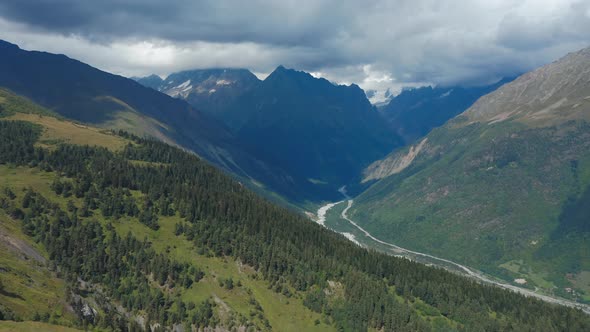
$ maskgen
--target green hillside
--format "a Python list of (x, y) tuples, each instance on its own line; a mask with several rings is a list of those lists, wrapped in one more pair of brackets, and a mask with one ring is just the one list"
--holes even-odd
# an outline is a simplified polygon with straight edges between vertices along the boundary
[(198, 155), (257, 191), (286, 206), (284, 196), (297, 193), (304, 203), (305, 197), (299, 187), (287, 173), (274, 164), (270, 164), (264, 156), (256, 155), (245, 147), (241, 139), (235, 137), (223, 124), (207, 114), (183, 101), (143, 86), (130, 79), (102, 71), (89, 65), (63, 55), (24, 50), (13, 44), (0, 40), (0, 88), (25, 97), (66, 119), (108, 130), (123, 130), (141, 137), (150, 137), (188, 150)]
[[(181, 262), (185, 262), (201, 269), (205, 267), (207, 272), (198, 284), (183, 292), (175, 294), (189, 303), (210, 302), (218, 309), (213, 320), (218, 319), (223, 326), (239, 325), (264, 327), (267, 321), (271, 321), (285, 331), (305, 330), (314, 331), (331, 330), (324, 324), (314, 322), (322, 317), (303, 306), (301, 299), (288, 297), (270, 289), (265, 281), (258, 279), (255, 270), (230, 257), (213, 257), (209, 254), (197, 255), (193, 244), (175, 235), (177, 223), (183, 221), (181, 217), (167, 216), (160, 218), (161, 229), (155, 231), (135, 220), (118, 220), (114, 229), (123, 237), (132, 232), (137, 239), (148, 239), (155, 250), (167, 254)], [(78, 285), (74, 285), (56, 270), (56, 265), (51, 263), (44, 246), (34, 237), (27, 236), (20, 222), (0, 209), (0, 246), (4, 249), (0, 255), (0, 267), (4, 273), (0, 277), (2, 288), (0, 295), (0, 310), (3, 319), (32, 320), (48, 322), (54, 324), (82, 327), (79, 319), (69, 306), (69, 300)], [(117, 152), (132, 141), (108, 132), (56, 118), (49, 112), (26, 100), (2, 90), (0, 104), (2, 111), (0, 119), (26, 121), (39, 126), (41, 130), (36, 146), (51, 150), (63, 143), (107, 147)], [(32, 190), (48, 198), (65, 210), (71, 203), (78, 207), (83, 206), (84, 202), (74, 194), (56, 195), (51, 187), (55, 182), (56, 174), (29, 167), (20, 167), (10, 164), (0, 166), (0, 196), (3, 201), (12, 194), (16, 196), (12, 201), (18, 201), (22, 193)], [(68, 329), (39, 323), (0, 323), (0, 331), (26, 331), (35, 329), (63, 331)], [(91, 213), (94, 220), (105, 225), (111, 222), (100, 213)], [(89, 293), (86, 297), (90, 303), (105, 295)], [(231, 280), (236, 284), (235, 289), (228, 289), (221, 281)], [(136, 162), (140, 165), (150, 165), (150, 162)], [(100, 329), (109, 327), (97, 324)], [(137, 191), (132, 195), (142, 196)]]
[(586, 49), (525, 75), (482, 98), (466, 112), (430, 134), (422, 144), (394, 153), (384, 160), (373, 165), (365, 174), (367, 180), (381, 179), (355, 200), (354, 217), (365, 229), (382, 239), (405, 247), (446, 257), (483, 270), (508, 280), (525, 279), (528, 287), (586, 302), (590, 302), (590, 234), (588, 205), (590, 182), (590, 90), (587, 70), (590, 66), (590, 51)]
[[(0, 199), (1, 245), (6, 248), (0, 258), (2, 289), (0, 299), (2, 319), (15, 321), (0, 324), (0, 329), (25, 331), (35, 328), (61, 330), (57, 325), (104, 330), (137, 330), (149, 324), (154, 327), (218, 327), (229, 330), (241, 327), (247, 330), (314, 331), (419, 331), (442, 330), (449, 331), (544, 330), (551, 331), (586, 330), (590, 328), (590, 317), (577, 310), (552, 305), (468, 280), (445, 271), (362, 249), (335, 233), (260, 198), (195, 156), (160, 142), (142, 139), (125, 133), (114, 134), (83, 127), (94, 137), (80, 145), (54, 136), (59, 119), (48, 120), (47, 112), (26, 119), (17, 106), (29, 103), (16, 97), (2, 99), (0, 130)], [(123, 143), (122, 147), (107, 149), (103, 145), (111, 140)]]

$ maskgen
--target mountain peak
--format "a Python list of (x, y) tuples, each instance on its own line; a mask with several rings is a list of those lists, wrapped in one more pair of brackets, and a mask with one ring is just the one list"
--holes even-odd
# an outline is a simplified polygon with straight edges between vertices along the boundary
[(288, 69), (282, 65), (280, 65), (274, 70), (277, 71), (284, 71)]
[(281, 65), (280, 65), (262, 82), (267, 83), (272, 83), (272, 84), (288, 82), (296, 82), (300, 85), (313, 85), (320, 84), (323, 86), (332, 85), (330, 86), (335, 86), (334, 84), (323, 78), (318, 78), (313, 76), (307, 72), (294, 69), (287, 68)]
[(279, 65), (276, 69), (272, 71), (270, 75), (265, 79), (268, 79), (273, 77), (277, 77), (281, 75), (288, 75), (288, 74), (297, 72), (297, 71), (293, 69), (289, 69), (283, 66), (284, 65)]

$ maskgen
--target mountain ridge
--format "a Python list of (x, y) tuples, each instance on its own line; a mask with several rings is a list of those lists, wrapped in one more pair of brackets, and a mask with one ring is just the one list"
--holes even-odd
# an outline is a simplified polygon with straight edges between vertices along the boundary
[(515, 78), (504, 78), (492, 84), (472, 87), (454, 86), (429, 86), (402, 90), (400, 94), (394, 97), (385, 105), (378, 107), (379, 112), (398, 134), (402, 136), (407, 143), (413, 143), (425, 135), (433, 129), (442, 125), (447, 121), (465, 111), (481, 97), (497, 89)]
[[(71, 326), (82, 329), (140, 330), (152, 327), (229, 330), (331, 331), (404, 330), (418, 331), (475, 329), (483, 325), (504, 329), (562, 331), (588, 328), (590, 319), (579, 311), (556, 306), (491, 287), (477, 284), (449, 272), (361, 248), (341, 236), (289, 211), (271, 204), (192, 154), (152, 139), (143, 139), (124, 132), (107, 132), (57, 119), (27, 100), (0, 90), (0, 172), (2, 180), (0, 198), (0, 248), (11, 242), (37, 249), (39, 260), (27, 259), (13, 250), (0, 250), (0, 259), (9, 273), (3, 273), (0, 285), (0, 319), (26, 320), (22, 323), (0, 322), (0, 328), (52, 328), (57, 326), (30, 322), (40, 321)], [(92, 131), (97, 144), (114, 138), (125, 141), (120, 147), (108, 149), (83, 143), (86, 139), (64, 142), (51, 129), (57, 121), (64, 134), (73, 126), (84, 132)]]
[(226, 113), (226, 123), (243, 143), (253, 148), (261, 150), (263, 155), (267, 155), (290, 174), (310, 181), (327, 183), (322, 190), (332, 197), (337, 197), (336, 189), (357, 177), (361, 169), (375, 159), (386, 154), (387, 150), (400, 145), (401, 141), (382, 121), (375, 109), (368, 100), (362, 89), (356, 85), (336, 85), (324, 79), (312, 77), (309, 73), (279, 67), (256, 88), (241, 96)]
[(547, 292), (586, 302), (590, 301), (590, 286), (582, 281), (589, 270), (587, 214), (581, 207), (585, 204), (590, 183), (590, 129), (588, 116), (590, 109), (590, 51), (584, 49), (524, 75), (481, 98), (469, 109), (428, 134), (421, 142), (392, 153), (383, 165), (375, 164), (364, 172), (367, 179), (379, 179), (354, 201), (358, 204), (352, 213), (365, 229), (385, 240), (457, 260), (508, 280), (524, 280), (529, 286), (542, 288)]
[[(290, 197), (298, 201), (305, 199), (315, 201), (337, 197), (337, 188), (357, 177), (361, 169), (377, 158), (384, 156), (388, 150), (401, 144), (401, 139), (383, 124), (375, 108), (371, 105), (362, 89), (357, 84), (345, 85), (335, 84), (323, 78), (317, 78), (306, 72), (287, 68), (280, 64), (263, 80), (258, 80), (250, 71), (233, 69), (189, 70), (171, 74), (160, 87), (162, 91), (181, 99), (185, 99), (195, 107), (209, 105), (209, 113), (225, 124), (236, 138), (256, 157), (285, 171), (284, 181), (287, 187), (274, 187), (279, 193), (284, 194), (298, 186), (300, 194)], [(252, 84), (223, 84), (222, 87), (237, 88), (227, 95), (217, 90), (218, 82), (241, 81), (237, 71), (246, 74)], [(203, 90), (202, 99), (192, 99), (198, 89)], [(202, 86), (197, 82), (208, 82), (213, 85)], [(199, 75), (204, 81), (195, 80), (193, 75)], [(216, 102), (217, 95), (223, 96), (222, 102)], [(227, 74), (234, 78), (224, 78), (221, 74)]]

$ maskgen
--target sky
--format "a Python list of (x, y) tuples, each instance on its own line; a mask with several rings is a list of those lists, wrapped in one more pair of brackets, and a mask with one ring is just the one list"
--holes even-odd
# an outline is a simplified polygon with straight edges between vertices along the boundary
[(403, 87), (427, 85), (480, 85), (525, 72), (552, 61), (572, 51), (590, 46), (590, 0), (466, 0), (462, 1), (446, 0), (252, 0), (248, 1), (196, 0), (1, 0), (0, 5), (0, 38), (16, 44), (25, 49), (62, 53), (104, 70), (126, 76), (144, 76), (154, 73), (163, 77), (175, 71), (201, 68), (224, 67), (248, 68), (262, 78), (279, 65), (306, 71), (341, 84), (356, 83), (366, 90), (375, 90), (372, 101), (381, 101), (388, 90), (396, 94)]

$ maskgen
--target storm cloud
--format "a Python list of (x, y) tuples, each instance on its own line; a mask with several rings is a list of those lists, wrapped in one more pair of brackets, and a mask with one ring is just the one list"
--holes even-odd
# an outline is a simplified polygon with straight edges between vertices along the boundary
[(164, 76), (171, 72), (184, 69), (216, 67), (245, 67), (263, 76), (280, 64), (307, 71), (340, 83), (357, 83), (363, 88), (378, 91), (377, 97), (389, 89), (394, 92), (403, 86), (427, 84), (481, 84), (526, 71), (555, 59), (567, 53), (590, 45), (590, 0), (532, 0), (515, 2), (506, 0), (440, 1), (430, 0), (396, 1), (378, 0), (356, 1), (309, 0), (195, 1), (113, 0), (91, 1), (69, 0), (5, 0), (0, 3), (0, 38), (19, 44), (22, 48), (64, 53), (103, 69), (125, 75), (142, 75), (154, 73)]

